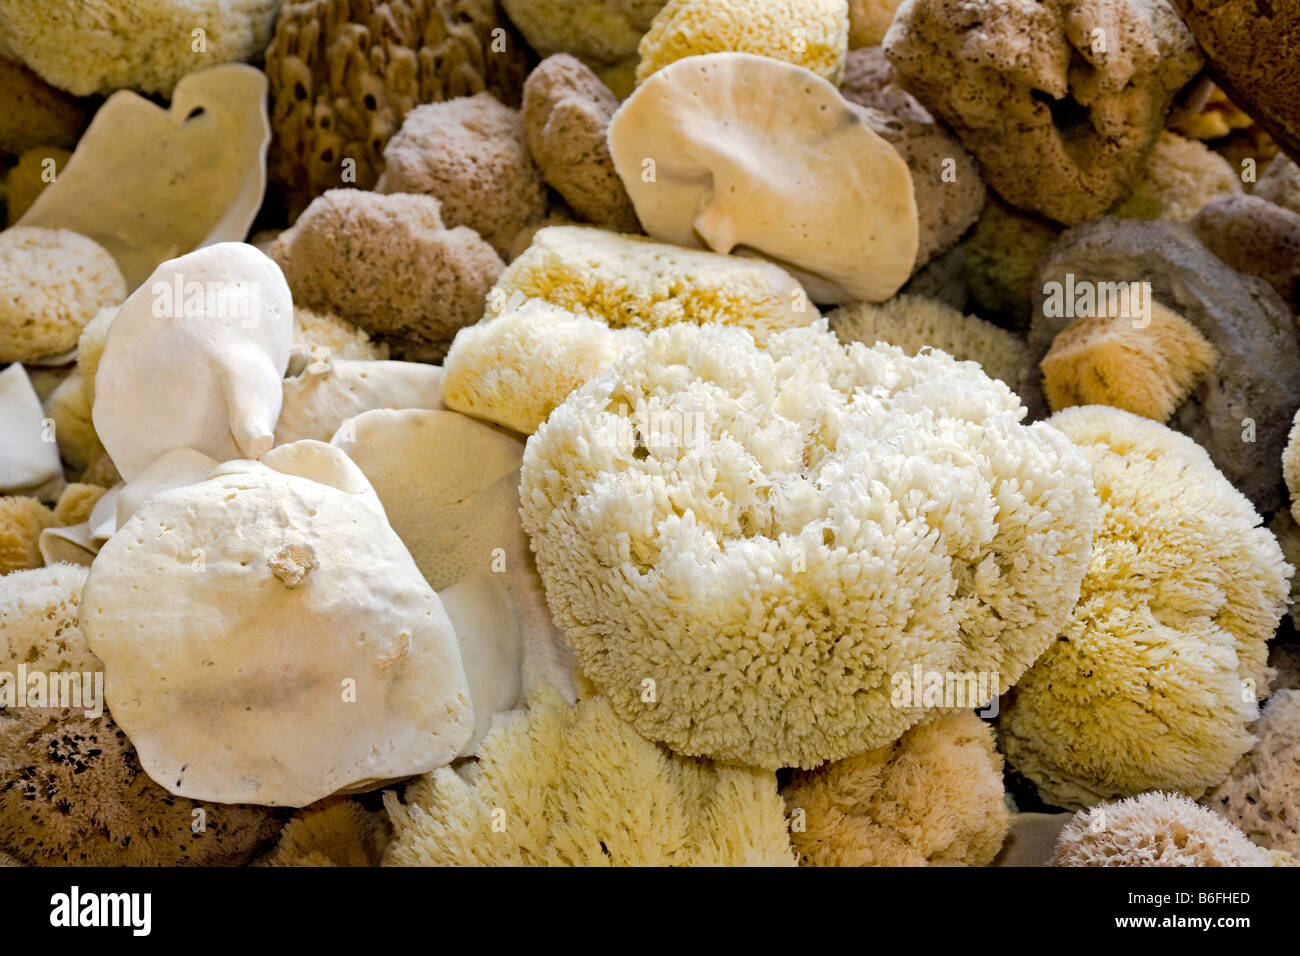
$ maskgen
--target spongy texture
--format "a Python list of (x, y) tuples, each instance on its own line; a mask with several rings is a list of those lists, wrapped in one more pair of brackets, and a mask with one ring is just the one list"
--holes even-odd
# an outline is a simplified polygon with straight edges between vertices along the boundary
[(1251, 194), (1274, 203), (1300, 215), (1300, 166), (1284, 154), (1278, 154), (1268, 165), (1260, 176)]
[(284, 827), (274, 849), (258, 861), (256, 865), (279, 867), (374, 867), (380, 864), (389, 837), (383, 813), (369, 811), (354, 799), (336, 795), (297, 811)]
[(43, 562), (38, 545), (41, 532), (46, 528), (59, 525), (52, 512), (36, 498), (25, 496), (0, 496), (0, 576), (16, 570), (40, 568)]
[(317, 194), (349, 183), (371, 190), (383, 170), (383, 149), (414, 106), (488, 91), (508, 105), (517, 105), (525, 73), (525, 51), (492, 0), (286, 0), (265, 60), (271, 95), (272, 139), (268, 172), (286, 193), (291, 217), (298, 215)]
[(66, 93), (48, 85), (30, 70), (11, 60), (0, 57), (0, 153), (16, 155), (46, 144), (70, 150), (76, 143), (87, 122), (85, 105)]
[(1300, 314), (1300, 214), (1255, 195), (1233, 195), (1207, 204), (1191, 219), (1190, 226), (1208, 250), (1237, 271), (1263, 279), (1274, 288), (1293, 313)]
[(1269, 849), (1285, 851), (1300, 860), (1300, 690), (1279, 690), (1268, 702), (1252, 729), (1259, 740), (1250, 752), (1239, 761), (1225, 781), (1205, 795), (1202, 802), (1234, 823), (1256, 844)]
[(608, 366), (626, 346), (637, 343), (643, 336), (634, 330), (613, 330), (597, 320), (573, 314), (540, 300), (531, 300), (518, 309), (497, 318), (487, 319), (459, 331), (445, 359), (442, 395), (447, 407), (493, 422), (527, 435), (532, 433), (569, 394)]
[(300, 306), (294, 306), (294, 344), (309, 347), (316, 346), (326, 348), (336, 357), (349, 360), (387, 360), (389, 355), (388, 345), (373, 342), (367, 332), (344, 319), (326, 312), (314, 312)]
[[(971, 711), (960, 711), (914, 727), (894, 744), (827, 764), (815, 770), (797, 772), (783, 794), (792, 817), (791, 838), (801, 866), (861, 866), (988, 865), (997, 854), (1011, 826), (1001, 777), (1002, 757), (995, 751), (992, 730)], [(804, 818), (796, 826), (794, 814), (801, 809)]]
[[(10, 170), (6, 185), (6, 213), (9, 226), (13, 226), (32, 204), (52, 179), (64, 166), (71, 153), (53, 146), (37, 146), (21, 155), (17, 164)], [(53, 166), (48, 165), (47, 161), (53, 161)]]
[(0, 363), (29, 361), (63, 353), (75, 347), (81, 331), (101, 307), (119, 304), (126, 294), (125, 281), (112, 256), (94, 241), (68, 230), (16, 226), (0, 233)]
[(637, 731), (681, 753), (768, 767), (808, 767), (892, 742), (924, 716), (921, 706), (894, 706), (891, 676), (912, 669), (996, 672), (1004, 687), (1014, 683), (1065, 623), (1088, 559), (1096, 509), (1085, 459), (1050, 425), (1020, 425), (1023, 409), (1006, 386), (938, 351), (911, 358), (895, 347), (842, 346), (821, 324), (771, 334), (761, 346), (740, 327), (677, 325), (658, 331), (564, 401), (526, 444), (520, 507), (555, 619), (587, 675)]
[(55, 86), (78, 95), (107, 94), (123, 88), (170, 96), (173, 87), (186, 73), (223, 63), (257, 59), (267, 45), (282, 0), (79, 0), (0, 0), (0, 31), (10, 52)]
[(539, 298), (574, 313), (594, 318), (613, 328), (636, 328), (646, 332), (677, 322), (703, 323), (714, 322), (740, 326), (762, 333), (809, 324), (819, 316), (798, 282), (778, 267), (764, 261), (686, 249), (632, 236), (622, 236), (587, 227), (550, 227), (537, 233), (531, 245), (502, 273), (493, 294), (503, 300)]
[[(1269, 524), (1269, 528), (1276, 537), (1288, 563), (1295, 567), (1300, 567), (1300, 526), (1287, 508), (1278, 508)], [(1270, 655), (1270, 666), (1279, 672), (1273, 683), (1274, 690), (1293, 686), (1300, 690), (1300, 680), (1293, 684), (1285, 682), (1283, 670), (1274, 659), (1281, 653), (1288, 660), (1293, 659), (1288, 650), (1291, 646), (1274, 642)], [(1300, 628), (1300, 574), (1292, 575), (1289, 602), (1289, 615), (1294, 627)], [(1296, 675), (1300, 675), (1300, 656), (1294, 659)]]
[(1101, 520), (1079, 602), (1059, 636), (1008, 696), (1000, 718), (1002, 749), (1010, 764), (1035, 784), (1045, 801), (1074, 809), (1154, 789), (1178, 791), (1196, 798), (1223, 779), (1254, 741), (1248, 729), (1270, 684), (1266, 645), (1284, 611), (1292, 569), (1249, 501), (1218, 472), (1203, 447), (1164, 426), (1111, 407), (1085, 406), (1058, 413), (1049, 422), (1073, 440), (1091, 461), (1094, 484), (1102, 503)]
[(1242, 192), (1242, 184), (1237, 172), (1227, 160), (1200, 142), (1163, 130), (1146, 160), (1141, 173), (1131, 186), (1129, 194), (1110, 211), (1114, 215), (1139, 218), (1166, 218), (1181, 221), (1188, 221), (1203, 207), (1217, 199)]
[(53, 509), (54, 518), (61, 525), (65, 526), (78, 524), (88, 520), (94, 506), (103, 495), (107, 489), (96, 485), (80, 483), (70, 483), (65, 487)]
[(849, 0), (849, 47), (853, 49), (876, 46), (881, 43), (901, 0)]
[[(887, 33), (883, 45), (909, 91), (950, 127), (979, 161), (986, 180), (1009, 203), (1066, 223), (1079, 223), (1102, 213), (1121, 197), (1160, 133), (1174, 94), (1199, 71), (1202, 61), (1192, 34), (1165, 0), (903, 0)], [(1096, 44), (1096, 29), (1102, 30), (1103, 49)]]
[(670, 0), (657, 15), (638, 46), (639, 60), (636, 70), (637, 85), (667, 65), (688, 56), (721, 52), (741, 52), (770, 56), (806, 68), (836, 85), (842, 80), (848, 47), (849, 21), (848, 0)]
[(510, 18), (527, 40), (530, 46), (543, 56), (564, 52), (572, 54), (595, 69), (620, 66), (635, 57), (638, 43), (666, 0), (503, 0), (502, 4)]
[[(275, 812), (256, 807), (199, 804), (167, 794), (144, 774), (129, 741), (107, 714), (91, 718), (79, 710), (26, 706), (0, 711), (0, 848), (30, 865), (233, 865), (248, 861), (280, 827)], [(78, 625), (78, 607), (88, 569), (61, 564), (0, 577), (0, 670), (15, 672), (20, 661), (29, 672), (102, 673), (102, 664), (90, 653)]]
[(476, 231), (504, 257), (514, 236), (529, 223), (542, 219), (548, 202), (542, 180), (530, 157), (520, 115), (487, 92), (472, 96), (419, 106), (407, 113), (403, 124), (384, 149), (385, 168), (376, 186), (377, 192), (425, 194), (440, 200), (442, 220), (447, 227), (466, 226)]
[(1138, 329), (1133, 318), (1098, 316), (1077, 319), (1054, 337), (1051, 348), (1041, 362), (1043, 391), (1051, 409), (1056, 412), (1071, 406), (1095, 404), (1117, 407), (1162, 423), (1167, 421), (1217, 361), (1217, 352), (1201, 332), (1172, 310), (1155, 300), (1150, 302), (1149, 323)]
[(632, 202), (616, 171), (606, 140), (606, 131), (619, 102), (611, 90), (584, 64), (568, 54), (557, 54), (544, 59), (530, 74), (524, 87), (522, 112), (528, 147), (546, 182), (561, 195), (570, 208), (583, 220), (617, 232), (635, 233), (641, 230)]
[(1009, 383), (1016, 382), (1021, 364), (1025, 359), (1025, 344), (1018, 337), (973, 315), (966, 315), (944, 303), (924, 296), (899, 295), (883, 304), (857, 303), (839, 308), (827, 315), (830, 327), (844, 343), (859, 342), (869, 346), (880, 340), (899, 347), (908, 355), (915, 355), (924, 347), (940, 349), (958, 359), (978, 362), (990, 377)]
[(312, 310), (332, 313), (368, 331), (379, 341), (388, 344), (395, 357), (418, 361), (440, 361), (457, 330), (482, 316), (485, 296), (505, 265), (489, 245), (468, 227), (443, 228), (438, 201), (428, 196), (400, 194), (389, 195), (342, 189), (329, 191), (316, 199), (291, 228), (276, 238), (270, 254), (282, 268), (296, 303)]
[(1078, 867), (1118, 866), (1139, 867), (1212, 867), (1273, 866), (1282, 862), (1266, 850), (1253, 844), (1239, 829), (1225, 819), (1179, 795), (1153, 792), (1079, 812), (1062, 830), (1050, 865)]
[(582, 866), (764, 865), (788, 866), (794, 863), (774, 773), (682, 759), (640, 737), (600, 696), (570, 706), (549, 690), (533, 701), (527, 711), (498, 716), (475, 761), (459, 771), (443, 767), (407, 786), (404, 805), (386, 793), (384, 800), (395, 830), (384, 864), (412, 866), (447, 865)]
[(77, 360), (73, 371), (60, 383), (43, 404), (45, 414), (55, 422), (55, 434), (62, 459), (75, 470), (87, 469), (97, 458), (107, 458), (107, 454), (94, 429), (92, 418), (95, 376), (109, 326), (118, 312), (116, 307), (106, 307), (98, 312), (83, 328), (77, 342)]
[(963, 243), (965, 276), (973, 305), (979, 314), (999, 318), (1014, 328), (1028, 328), (1033, 304), (1033, 282), (1038, 262), (1054, 243), (1061, 230), (1058, 226), (990, 198), (970, 237)]

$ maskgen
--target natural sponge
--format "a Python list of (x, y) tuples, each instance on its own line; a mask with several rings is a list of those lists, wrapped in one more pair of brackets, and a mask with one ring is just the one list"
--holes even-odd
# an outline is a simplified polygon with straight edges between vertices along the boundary
[(95, 242), (72, 231), (34, 227), (15, 227), (0, 232), (0, 363), (29, 361), (54, 356), (74, 348), (82, 329), (101, 307), (119, 304), (126, 294), (125, 280), (112, 257)]
[[(234, 865), (248, 861), (279, 827), (274, 811), (258, 807), (201, 804), (171, 796), (144, 775), (130, 742), (108, 715), (86, 716), (89, 709), (27, 707), (0, 709), (0, 848), (26, 863), (37, 865)], [(78, 624), (80, 595), (88, 572), (84, 568), (58, 564), (42, 569), (0, 576), (0, 670), (14, 672), (21, 661), (30, 673), (80, 674), (83, 688), (103, 667), (86, 645)]]
[(688, 56), (720, 52), (743, 52), (770, 56), (809, 69), (836, 85), (843, 79), (845, 57), (848, 49), (849, 20), (847, 0), (802, 0), (796, 4), (781, 0), (670, 0), (657, 15), (638, 47), (640, 59), (635, 72), (638, 85), (662, 67)]
[(1214, 365), (1218, 354), (1198, 329), (1163, 304), (1151, 300), (1149, 320), (1145, 323), (1130, 317), (1100, 316), (1077, 319), (1057, 335), (1041, 364), (1044, 394), (1053, 412), (1076, 405), (1096, 404), (1113, 406), (1161, 422), (1167, 421)]
[(597, 319), (612, 328), (632, 328), (649, 331), (677, 322), (732, 324), (762, 333), (809, 324), (819, 316), (800, 284), (780, 267), (758, 260), (698, 251), (584, 227), (549, 227), (538, 232), (532, 244), (504, 270), (489, 299), (503, 303), (538, 298), (574, 313)]
[(39, 568), (43, 562), (39, 548), (39, 540), (42, 530), (58, 524), (52, 512), (35, 497), (23, 496), (0, 496), (0, 576), (16, 570)]
[(1009, 206), (991, 196), (970, 235), (961, 247), (964, 253), (963, 269), (973, 306), (979, 314), (996, 319), (1012, 328), (1023, 329), (1029, 326), (1033, 300), (1034, 277), (1038, 262), (1049, 250), (1061, 231), (1058, 226)]
[(1085, 460), (1050, 425), (1020, 425), (1023, 410), (1006, 386), (939, 351), (910, 358), (894, 347), (843, 346), (820, 324), (769, 335), (761, 346), (740, 327), (677, 325), (658, 331), (564, 401), (527, 443), (520, 491), (521, 511), (554, 616), (587, 676), (640, 733), (683, 753), (771, 768), (808, 767), (892, 742), (924, 716), (919, 705), (894, 706), (892, 676), (913, 669), (997, 672), (1004, 687), (1014, 682), (1065, 623), (1088, 559), (1095, 508)]
[(380, 865), (388, 837), (386, 822), (382, 813), (369, 811), (353, 798), (338, 795), (299, 810), (285, 826), (274, 850), (258, 861), (257, 865), (280, 867), (370, 867)]
[(1129, 193), (1111, 212), (1115, 215), (1142, 218), (1165, 218), (1181, 221), (1188, 221), (1203, 207), (1217, 199), (1242, 193), (1242, 184), (1237, 172), (1227, 160), (1200, 142), (1163, 130), (1146, 160), (1142, 172), (1132, 185)]
[(9, 226), (13, 226), (30, 207), (40, 193), (54, 179), (72, 153), (50, 146), (39, 146), (22, 154), (17, 164), (10, 170), (6, 184), (6, 213)]
[(879, 341), (900, 347), (907, 355), (915, 355), (925, 347), (940, 349), (958, 359), (978, 362), (990, 377), (1009, 383), (1015, 383), (1025, 356), (1024, 342), (1016, 336), (973, 315), (966, 315), (942, 302), (920, 295), (900, 295), (882, 304), (858, 303), (839, 308), (827, 315), (830, 327), (844, 343), (855, 342), (871, 345)]
[[(883, 43), (906, 88), (950, 127), (979, 161), (988, 183), (1009, 203), (1068, 224), (1097, 217), (1121, 197), (1159, 135), (1174, 94), (1197, 73), (1202, 61), (1195, 40), (1166, 0), (974, 0), (902, 0)], [(1104, 52), (1095, 45), (1095, 29), (1106, 39)]]
[(0, 58), (0, 154), (19, 155), (31, 149), (46, 145), (70, 150), (76, 143), (87, 122), (87, 113), (84, 103), (48, 85), (34, 73), (12, 60)]
[(1212, 867), (1275, 866), (1282, 862), (1277, 855), (1255, 845), (1234, 825), (1181, 795), (1153, 792), (1079, 812), (1062, 830), (1050, 865), (1076, 867), (1120, 866), (1141, 867)]
[(586, 65), (565, 53), (548, 57), (532, 71), (525, 84), (522, 111), (528, 147), (545, 180), (581, 219), (617, 232), (637, 233), (641, 229), (632, 202), (616, 172), (606, 140), (607, 127), (619, 104), (613, 92)]
[(390, 195), (342, 189), (329, 191), (313, 202), (296, 223), (275, 240), (270, 254), (282, 268), (296, 303), (312, 310), (330, 312), (370, 332), (379, 342), (388, 344), (396, 357), (417, 361), (440, 361), (458, 329), (475, 321), (483, 314), (484, 298), (504, 266), (493, 249), (468, 227), (444, 228), (438, 201), (428, 196)]
[(989, 865), (1001, 846), (1011, 826), (1001, 778), (1002, 758), (994, 748), (992, 730), (971, 711), (960, 711), (914, 727), (894, 744), (828, 764), (815, 770), (797, 772), (783, 794), (792, 817), (791, 838), (801, 866), (860, 866)]
[(403, 124), (384, 149), (385, 169), (375, 188), (379, 193), (407, 193), (431, 195), (440, 201), (442, 219), (448, 227), (466, 226), (478, 232), (500, 255), (505, 255), (514, 236), (525, 226), (544, 217), (547, 205), (545, 187), (528, 153), (521, 116), (488, 93), (417, 106), (407, 114)]
[(775, 775), (743, 767), (715, 766), (679, 758), (639, 736), (602, 697), (594, 697), (570, 706), (547, 688), (523, 711), (500, 716), (480, 749), (477, 761), (457, 771), (444, 767), (407, 786), (404, 804), (388, 793), (384, 800), (396, 833), (385, 857), (385, 865), (644, 866), (703, 865), (794, 865)]
[(189, 72), (227, 62), (257, 59), (267, 45), (281, 0), (136, 0), (106, 0), (89, 7), (80, 0), (42, 0), (38, 12), (29, 0), (0, 0), (0, 33), (12, 54), (54, 85), (78, 95), (109, 94), (122, 88), (169, 96), (177, 82)]
[(530, 300), (517, 310), (496, 318), (487, 319), (459, 331), (445, 359), (442, 399), (450, 408), (503, 425), (524, 434), (532, 434), (566, 396), (607, 367), (624, 348), (638, 343), (643, 336), (635, 330), (613, 330), (598, 320), (575, 315), (541, 300)]
[(1188, 438), (1149, 420), (1105, 406), (1085, 406), (1060, 412), (1049, 421), (1075, 442), (1088, 458), (1103, 511), (1080, 601), (1056, 640), (1014, 688), (1000, 718), (1002, 749), (1010, 764), (1033, 782), (1048, 803), (1075, 808), (1159, 788), (1197, 797), (1222, 780), (1254, 741), (1248, 729), (1270, 682), (1266, 646), (1285, 608), (1291, 568), (1248, 500), (1217, 471), (1205, 450)]
[(1268, 849), (1284, 851), (1300, 859), (1300, 690), (1279, 690), (1268, 702), (1252, 730), (1259, 739), (1253, 749), (1237, 763), (1226, 780), (1205, 795), (1202, 802), (1240, 827), (1253, 842)]

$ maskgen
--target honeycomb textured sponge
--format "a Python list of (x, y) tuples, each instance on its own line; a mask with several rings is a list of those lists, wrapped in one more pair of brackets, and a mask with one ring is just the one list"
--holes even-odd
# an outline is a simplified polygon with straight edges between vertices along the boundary
[(1260, 740), (1249, 753), (1239, 761), (1226, 780), (1208, 793), (1201, 801), (1240, 827), (1254, 843), (1269, 849), (1284, 851), (1300, 860), (1300, 690), (1279, 690), (1270, 699), (1252, 730)]
[(440, 200), (442, 221), (449, 227), (465, 226), (475, 230), (501, 255), (505, 255), (514, 236), (523, 228), (545, 216), (547, 201), (545, 187), (530, 157), (520, 115), (488, 93), (415, 107), (408, 113), (400, 129), (384, 149), (385, 170), (376, 185), (377, 192), (425, 194)]
[(223, 63), (257, 59), (267, 45), (281, 0), (95, 0), (41, 0), (38, 12), (31, 0), (0, 0), (0, 33), (14, 55), (55, 86), (81, 96), (130, 89), (167, 96), (186, 73)]
[(942, 302), (922, 296), (904, 294), (881, 304), (857, 303), (839, 308), (828, 315), (829, 326), (844, 343), (857, 341), (870, 346), (879, 340), (900, 347), (907, 355), (915, 355), (924, 347), (940, 349), (958, 359), (978, 362), (990, 377), (1011, 383), (1018, 379), (1020, 366), (1026, 359), (1025, 344), (1018, 337), (973, 315), (966, 315)]
[(1107, 406), (1084, 406), (1060, 412), (1050, 420), (1087, 454), (1103, 508), (1081, 597), (1061, 634), (1015, 687), (1000, 715), (1001, 747), (1010, 764), (1036, 784), (1045, 801), (1064, 807), (1078, 808), (1155, 789), (1183, 792), (1194, 799), (1223, 780), (1255, 741), (1248, 730), (1271, 679), (1266, 646), (1284, 612), (1292, 569), (1249, 501), (1229, 484), (1200, 445), (1158, 423)]
[(328, 349), (333, 356), (347, 360), (388, 360), (390, 351), (386, 345), (372, 341), (366, 331), (343, 319), (329, 313), (315, 312), (295, 305), (294, 314), (294, 345), (302, 345), (309, 349), (314, 346)]
[[(815, 770), (797, 772), (783, 794), (792, 816), (791, 838), (801, 866), (864, 866), (987, 865), (994, 859), (1011, 827), (1001, 778), (1002, 756), (995, 751), (992, 730), (971, 711), (960, 711), (914, 727), (894, 744), (828, 764)], [(797, 810), (803, 810), (802, 828), (792, 823)]]
[(1110, 405), (1162, 423), (1167, 421), (1213, 367), (1217, 359), (1217, 351), (1198, 329), (1162, 303), (1150, 301), (1150, 322), (1138, 329), (1134, 319), (1126, 317), (1091, 317), (1078, 319), (1057, 334), (1041, 363), (1043, 392), (1052, 411), (1085, 404)]
[(741, 52), (770, 56), (806, 68), (836, 85), (842, 80), (848, 47), (849, 19), (848, 0), (670, 0), (657, 15), (639, 44), (636, 80), (638, 85), (667, 65), (688, 56), (721, 52)]
[(1077, 813), (1063, 828), (1050, 865), (1072, 867), (1124, 866), (1131, 867), (1208, 867), (1275, 866), (1285, 862), (1279, 856), (1253, 844), (1236, 826), (1181, 795), (1151, 792)]
[[(280, 828), (276, 813), (265, 808), (201, 804), (172, 796), (147, 778), (129, 741), (107, 713), (92, 718), (80, 710), (30, 707), (0, 709), (0, 849), (31, 865), (234, 865), (249, 861)], [(104, 667), (90, 651), (78, 626), (80, 596), (88, 569), (58, 564), (0, 577), (0, 670), (15, 672), (21, 661), (29, 672), (102, 673)], [(193, 825), (200, 818), (204, 825), (197, 833)]]
[(677, 322), (737, 324), (759, 333), (807, 325), (819, 316), (799, 283), (781, 268), (761, 260), (720, 255), (577, 226), (557, 226), (539, 230), (530, 246), (505, 269), (491, 296), (506, 302), (538, 298), (574, 313), (599, 320), (613, 329), (634, 328), (647, 332)]
[(296, 303), (311, 310), (331, 313), (371, 333), (379, 342), (388, 344), (395, 357), (416, 361), (440, 362), (457, 330), (481, 318), (485, 295), (505, 266), (492, 248), (468, 227), (444, 228), (438, 201), (429, 196), (400, 194), (389, 195), (344, 189), (328, 191), (313, 202), (296, 223), (274, 240), (270, 255), (282, 268)]
[(624, 348), (637, 342), (644, 336), (634, 330), (612, 330), (598, 320), (574, 315), (540, 300), (531, 300), (518, 309), (500, 317), (485, 320), (459, 331), (445, 360), (442, 394), (447, 407), (493, 422), (527, 435), (532, 433), (569, 394), (611, 364)]
[(587, 676), (639, 732), (680, 752), (768, 768), (809, 767), (893, 742), (925, 715), (920, 706), (894, 706), (891, 677), (914, 668), (996, 672), (1007, 687), (1035, 660), (1066, 621), (1088, 560), (1096, 510), (1085, 460), (1059, 432), (1044, 424), (1022, 426), (1023, 408), (1005, 385), (939, 351), (911, 358), (895, 347), (842, 346), (822, 323), (769, 335), (761, 346), (740, 327), (677, 325), (658, 331), (566, 399), (527, 442), (521, 484), (521, 510), (554, 617)]
[(641, 229), (631, 200), (616, 171), (606, 140), (607, 127), (619, 104), (613, 92), (585, 65), (568, 54), (556, 54), (545, 59), (532, 72), (525, 83), (522, 110), (529, 150), (547, 183), (561, 195), (570, 208), (583, 220), (616, 232), (635, 233)]
[(126, 294), (125, 280), (111, 255), (96, 242), (69, 230), (19, 226), (0, 232), (0, 363), (23, 362), (57, 355), (75, 347), (82, 329), (102, 307), (119, 304)]
[(642, 738), (600, 696), (569, 705), (547, 687), (525, 712), (510, 712), (497, 718), (476, 760), (459, 771), (443, 767), (407, 786), (404, 806), (388, 793), (385, 799), (395, 834), (385, 859), (385, 865), (641, 866), (708, 865), (794, 865), (775, 774), (682, 759)]
[[(526, 69), (524, 48), (502, 17), (494, 0), (285, 0), (265, 62), (270, 89), (273, 136), (268, 159), (268, 175), (285, 191), (291, 217), (296, 217), (316, 195), (349, 182), (361, 189), (372, 189), (384, 169), (383, 150), (415, 106), (489, 91), (507, 105), (517, 105)], [(345, 182), (345, 171), (355, 175)]]

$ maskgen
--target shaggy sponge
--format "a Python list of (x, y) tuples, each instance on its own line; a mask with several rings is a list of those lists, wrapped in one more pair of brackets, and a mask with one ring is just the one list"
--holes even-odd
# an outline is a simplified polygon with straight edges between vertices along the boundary
[(254, 865), (281, 867), (374, 867), (381, 862), (388, 838), (384, 814), (368, 811), (355, 800), (345, 796), (334, 796), (318, 802), (298, 811), (283, 829), (276, 847)]
[(1215, 200), (1242, 192), (1242, 184), (1239, 174), (1227, 160), (1198, 141), (1185, 138), (1164, 130), (1147, 158), (1141, 175), (1130, 188), (1129, 194), (1110, 211), (1114, 215), (1141, 218), (1165, 218), (1180, 221), (1188, 221), (1202, 208)]
[(406, 193), (431, 195), (440, 201), (442, 221), (449, 227), (465, 226), (477, 231), (500, 255), (505, 255), (514, 236), (523, 228), (545, 216), (547, 201), (545, 187), (529, 155), (520, 114), (486, 92), (417, 107), (406, 114), (403, 124), (384, 149), (385, 170), (375, 187), (379, 193)]
[(638, 85), (667, 65), (688, 56), (721, 52), (742, 52), (769, 56), (807, 68), (837, 86), (843, 77), (845, 56), (848, 50), (849, 16), (847, 0), (802, 0), (796, 4), (783, 0), (670, 0), (658, 14), (640, 43), (636, 79)]
[(282, 268), (296, 304), (335, 315), (362, 328), (389, 345), (396, 357), (417, 361), (440, 361), (457, 330), (482, 317), (485, 295), (502, 271), (503, 263), (490, 246), (468, 227), (444, 228), (437, 199), (421, 195), (386, 195), (349, 189), (330, 190), (313, 201), (294, 226), (277, 237), (269, 253)]
[(881, 341), (900, 347), (910, 356), (927, 347), (941, 349), (958, 359), (978, 362), (990, 377), (1009, 383), (1017, 382), (1026, 354), (1024, 342), (1013, 334), (972, 315), (967, 315), (940, 301), (917, 295), (900, 295), (882, 304), (857, 303), (839, 308), (828, 315), (828, 322), (841, 341), (846, 343), (856, 341), (868, 345)]
[(1124, 866), (1133, 867), (1202, 867), (1270, 866), (1286, 864), (1284, 857), (1256, 846), (1229, 822), (1183, 796), (1154, 792), (1078, 812), (1061, 831), (1051, 865), (1070, 867)]
[(794, 865), (775, 774), (736, 766), (720, 766), (679, 758), (643, 738), (617, 716), (606, 699), (595, 697), (570, 705), (548, 688), (524, 711), (498, 716), (475, 761), (457, 770), (443, 767), (407, 786), (404, 805), (389, 792), (384, 799), (395, 830), (384, 864), (412, 866), (479, 865), (552, 866)]
[(53, 513), (35, 497), (21, 496), (0, 496), (0, 576), (16, 570), (38, 568), (44, 563), (38, 546), (40, 534), (44, 529), (59, 525)]
[(1252, 730), (1259, 739), (1253, 749), (1237, 763), (1226, 780), (1204, 796), (1202, 802), (1237, 825), (1258, 845), (1300, 858), (1300, 690), (1279, 690), (1269, 701)]
[(1270, 682), (1266, 645), (1285, 609), (1291, 568), (1250, 502), (1219, 473), (1202, 446), (1164, 426), (1114, 408), (1086, 406), (1060, 412), (1049, 421), (1072, 439), (1092, 464), (1093, 481), (1102, 503), (1101, 520), (1079, 602), (1059, 635), (1008, 696), (1000, 718), (1002, 749), (1010, 764), (1034, 783), (1046, 801), (1072, 809), (1160, 788), (1197, 797), (1224, 779), (1254, 741), (1248, 729)]
[(1168, 420), (1218, 360), (1216, 350), (1198, 329), (1163, 304), (1152, 300), (1149, 324), (1139, 329), (1132, 318), (1099, 316), (1077, 319), (1057, 335), (1041, 363), (1043, 392), (1053, 412), (1077, 405), (1098, 404), (1116, 407), (1163, 423)]
[(76, 346), (83, 327), (92, 319), (101, 307), (119, 304), (126, 295), (126, 283), (112, 256), (94, 241), (68, 230), (18, 226), (0, 232), (0, 363), (31, 361), (64, 353)]
[(828, 764), (809, 772), (797, 772), (783, 794), (791, 816), (791, 838), (801, 866), (859, 866), (988, 865), (997, 854), (1011, 826), (1002, 783), (1002, 756), (995, 751), (991, 728), (970, 711), (960, 711), (914, 727), (894, 744)]

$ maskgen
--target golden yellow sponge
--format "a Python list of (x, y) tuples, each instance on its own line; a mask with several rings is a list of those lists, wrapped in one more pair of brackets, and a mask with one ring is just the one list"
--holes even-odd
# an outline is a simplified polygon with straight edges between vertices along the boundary
[(1090, 317), (1077, 319), (1058, 334), (1041, 363), (1044, 393), (1053, 412), (1077, 405), (1110, 405), (1163, 423), (1167, 421), (1217, 361), (1217, 351), (1199, 330), (1166, 306), (1152, 300), (1149, 326), (1138, 328), (1132, 318)]
[(849, 8), (847, 0), (669, 0), (640, 41), (636, 80), (638, 85), (658, 70), (687, 56), (723, 52), (742, 52), (768, 56), (809, 69), (836, 85), (842, 81), (849, 36)]
[(39, 568), (44, 564), (38, 545), (40, 534), (45, 528), (59, 526), (54, 513), (35, 498), (22, 496), (0, 496), (0, 575), (18, 570)]
[(379, 865), (388, 839), (383, 813), (369, 811), (354, 799), (346, 796), (334, 796), (300, 809), (284, 827), (276, 847), (256, 864), (277, 867), (370, 867)]

